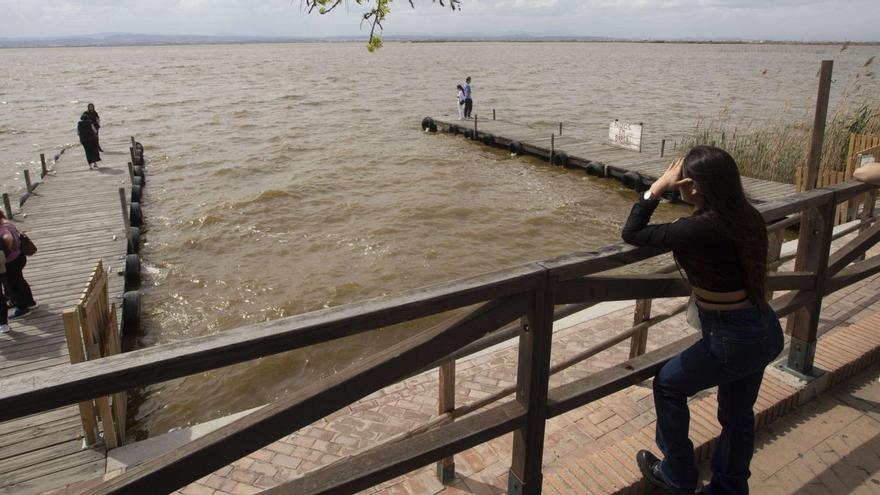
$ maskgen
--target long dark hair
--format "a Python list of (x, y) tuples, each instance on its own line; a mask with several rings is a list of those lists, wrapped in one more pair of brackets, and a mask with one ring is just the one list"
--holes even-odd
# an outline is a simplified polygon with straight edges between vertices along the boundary
[(697, 190), (704, 198), (704, 206), (699, 213), (716, 225), (722, 235), (729, 238), (734, 242), (742, 273), (746, 291), (750, 301), (755, 304), (767, 302), (765, 293), (767, 274), (768, 240), (765, 222), (760, 213), (750, 204), (745, 195), (738, 168), (734, 159), (724, 150), (709, 146), (697, 146), (690, 150), (684, 160), (684, 176), (690, 178), (695, 182)]

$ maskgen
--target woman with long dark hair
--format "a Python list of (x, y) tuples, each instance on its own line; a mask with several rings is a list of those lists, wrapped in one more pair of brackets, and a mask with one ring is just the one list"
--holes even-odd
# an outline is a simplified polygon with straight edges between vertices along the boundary
[(98, 132), (88, 112), (83, 112), (77, 126), (78, 135), (85, 152), (87, 161), (90, 169), (98, 169), (97, 162), (101, 161), (98, 139)]
[[(637, 462), (645, 478), (675, 494), (695, 493), (698, 476), (691, 442), (688, 437), (690, 419), (687, 399), (702, 390), (718, 385), (718, 419), (722, 429), (712, 460), (712, 480), (698, 493), (719, 494), (747, 494), (750, 463), (754, 447), (754, 406), (766, 365), (778, 356), (783, 346), (783, 334), (777, 316), (766, 300), (767, 257), (768, 245), (766, 227), (761, 215), (747, 200), (736, 163), (728, 153), (716, 147), (698, 146), (670, 165), (633, 208), (623, 230), (623, 240), (631, 244), (672, 249), (676, 261), (685, 272), (693, 291), (692, 298), (702, 334), (701, 340), (666, 363), (654, 379), (654, 399), (657, 416), (656, 443), (665, 457), (661, 460), (644, 449), (637, 454)], [(672, 223), (648, 225), (650, 218), (658, 204), (660, 195), (678, 188), (682, 199), (694, 205), (694, 214)]]

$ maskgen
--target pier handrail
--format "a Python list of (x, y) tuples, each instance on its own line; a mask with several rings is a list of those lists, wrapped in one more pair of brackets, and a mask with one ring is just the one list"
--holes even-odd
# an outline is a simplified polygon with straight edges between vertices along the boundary
[[(618, 244), (594, 251), (573, 254), (385, 297), (323, 310), (60, 368), (39, 371), (0, 380), (0, 420), (7, 420), (112, 393), (308, 346), (398, 323), (456, 310), (456, 319), (416, 333), (400, 343), (171, 452), (154, 459), (94, 488), (92, 493), (154, 493), (178, 489), (357, 400), (439, 362), (520, 318), (516, 399), (479, 412), (393, 444), (376, 447), (356, 456), (359, 462), (329, 465), (265, 493), (349, 492), (370, 486), (509, 432), (515, 432), (510, 487), (531, 492), (540, 482), (544, 424), (546, 420), (650, 377), (671, 357), (697, 339), (693, 336), (548, 391), (552, 324), (555, 306), (568, 304), (591, 305), (602, 301), (675, 297), (688, 294), (689, 287), (677, 274), (609, 275), (603, 272), (655, 257), (667, 251)], [(798, 213), (810, 223), (812, 236), (800, 245), (796, 271), (769, 275), (769, 289), (789, 291), (771, 302), (780, 315), (801, 314), (794, 328), (789, 364), (798, 371), (810, 371), (822, 296), (880, 272), (880, 255), (847, 267), (880, 239), (880, 226), (870, 227), (831, 256), (830, 247), (834, 206), (873, 189), (862, 183), (850, 182), (798, 194), (758, 207), (768, 224)]]

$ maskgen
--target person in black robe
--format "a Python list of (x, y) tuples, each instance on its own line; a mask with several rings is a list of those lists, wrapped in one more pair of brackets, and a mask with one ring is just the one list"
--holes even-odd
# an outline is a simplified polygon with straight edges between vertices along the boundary
[[(100, 115), (96, 112), (95, 107), (93, 103), (89, 103), (87, 107), (86, 113), (88, 113), (91, 119), (96, 130), (96, 136), (97, 136), (101, 127), (100, 122)], [(98, 142), (98, 149), (100, 153), (104, 151)]]
[(88, 112), (84, 112), (77, 126), (77, 130), (81, 143), (84, 148), (88, 164), (90, 169), (98, 169), (97, 162), (101, 161), (100, 152), (98, 144), (98, 136), (96, 127), (90, 117)]

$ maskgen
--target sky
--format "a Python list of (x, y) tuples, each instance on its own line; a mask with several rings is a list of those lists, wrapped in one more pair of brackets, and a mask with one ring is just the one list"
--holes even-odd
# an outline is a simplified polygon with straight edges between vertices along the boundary
[[(497, 35), (526, 34), (540, 36), (592, 36), (637, 39), (733, 39), (811, 41), (880, 41), (880, 0), (462, 0), (461, 10), (456, 12), (429, 0), (413, 0), (417, 8), (411, 9), (407, 0), (396, 0), (385, 26), (384, 35)], [(368, 26), (360, 27), (361, 7), (351, 0), (328, 15), (308, 14), (302, 9), (300, 0), (0, 0), (0, 38), (69, 36), (103, 33), (128, 33), (174, 35), (232, 35), (310, 37), (337, 36), (368, 36)]]

